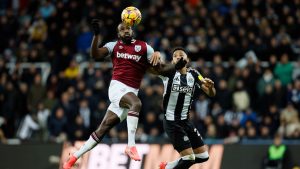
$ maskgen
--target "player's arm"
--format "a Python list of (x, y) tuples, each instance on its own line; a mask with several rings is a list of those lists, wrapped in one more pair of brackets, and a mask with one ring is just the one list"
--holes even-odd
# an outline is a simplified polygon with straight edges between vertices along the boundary
[(157, 75), (161, 75), (167, 77), (168, 77), (173, 74), (175, 73), (176, 69), (175, 70), (175, 65), (173, 64), (169, 64), (161, 63), (155, 66), (150, 66), (147, 71), (153, 74)]
[(90, 55), (92, 58), (99, 59), (103, 59), (107, 56), (109, 55), (109, 49), (107, 47), (103, 47), (99, 48), (98, 46), (99, 46), (101, 40), (100, 33), (100, 21), (97, 19), (93, 19), (91, 23), (94, 34), (92, 42), (90, 51)]
[(216, 95), (216, 90), (214, 86), (214, 82), (210, 79), (208, 78), (204, 78), (197, 70), (193, 69), (192, 73), (194, 77), (196, 80), (196, 81), (202, 90), (204, 92), (210, 97), (212, 97)]
[(187, 62), (181, 58), (176, 64), (167, 63), (169, 64), (163, 63), (159, 63), (159, 64), (155, 66), (151, 66), (148, 70), (149, 72), (157, 75), (161, 75), (167, 77), (174, 75), (174, 72), (175, 74), (176, 70), (180, 70), (181, 69), (185, 66)]
[[(216, 90), (214, 86), (214, 82), (211, 79), (207, 78), (203, 78), (200, 74), (198, 77), (199, 81), (201, 81), (201, 85), (200, 85), (202, 90), (210, 97), (212, 97), (216, 95)], [(201, 79), (203, 80), (200, 80)]]
[(90, 57), (94, 58), (95, 59), (104, 59), (107, 55), (108, 57), (109, 52), (108, 48), (104, 47), (99, 48), (98, 46), (100, 42), (100, 35), (94, 35), (91, 46), (90, 53)]

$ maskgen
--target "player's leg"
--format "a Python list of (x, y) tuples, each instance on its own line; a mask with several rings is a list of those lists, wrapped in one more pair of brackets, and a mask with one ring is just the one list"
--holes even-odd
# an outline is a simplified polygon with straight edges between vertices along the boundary
[(202, 138), (201, 135), (195, 127), (191, 122), (186, 122), (187, 124), (185, 125), (189, 127), (186, 128), (186, 131), (190, 140), (193, 150), (193, 151), (195, 155), (195, 163), (202, 163), (208, 160), (209, 158), (208, 150), (206, 144), (205, 146)]
[(84, 154), (94, 148), (97, 144), (101, 142), (102, 139), (109, 130), (121, 121), (117, 114), (116, 114), (110, 110), (107, 110), (107, 112), (103, 120), (100, 125), (95, 132), (92, 133), (89, 138), (84, 144), (85, 145), (81, 146), (79, 150), (75, 152), (63, 166), (63, 169), (69, 169), (74, 165), (78, 158), (79, 158)]
[(193, 151), (195, 155), (195, 163), (202, 163), (208, 161), (209, 157), (209, 155), (208, 151), (207, 146), (203, 145), (205, 146), (203, 146), (193, 149)]
[[(171, 166), (175, 165), (174, 166), (174, 169), (187, 169), (192, 166), (195, 162), (195, 156), (193, 152), (192, 148), (187, 148), (189, 149), (186, 149), (180, 152), (180, 156), (182, 157), (172, 162), (172, 164), (170, 163), (169, 162), (167, 166)], [(167, 169), (169, 168), (166, 167), (166, 168)], [(173, 169), (172, 167), (170, 169), (172, 168)]]
[(127, 121), (128, 137), (128, 145), (126, 148), (125, 153), (132, 159), (137, 160), (135, 161), (140, 161), (141, 159), (136, 149), (135, 144), (135, 136), (139, 118), (139, 113), (141, 109), (142, 104), (140, 100), (136, 95), (136, 94), (132, 92), (128, 92), (130, 93), (126, 93), (121, 99), (120, 102), (120, 106), (129, 109), (127, 117)]
[(184, 124), (180, 121), (170, 121), (164, 120), (164, 128), (174, 147), (180, 154), (180, 158), (174, 161), (160, 164), (160, 169), (186, 169), (193, 165), (195, 162), (195, 156), (192, 149), (191, 144), (182, 124)]

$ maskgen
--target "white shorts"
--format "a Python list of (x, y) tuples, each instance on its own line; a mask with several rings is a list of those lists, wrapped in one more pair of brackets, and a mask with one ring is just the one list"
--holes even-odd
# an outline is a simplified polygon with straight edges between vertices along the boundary
[(129, 109), (123, 108), (119, 105), (121, 98), (126, 94), (130, 92), (135, 93), (133, 94), (137, 95), (139, 90), (128, 86), (121, 82), (116, 80), (111, 80), (108, 93), (111, 104), (109, 105), (108, 109), (116, 114), (120, 119), (122, 122), (127, 116), (127, 112), (128, 114)]

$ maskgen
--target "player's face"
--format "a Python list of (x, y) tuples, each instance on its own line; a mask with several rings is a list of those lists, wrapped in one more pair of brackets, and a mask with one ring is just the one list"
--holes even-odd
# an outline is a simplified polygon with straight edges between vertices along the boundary
[(189, 60), (186, 54), (183, 50), (176, 50), (173, 54), (173, 56), (172, 63), (175, 64), (182, 58), (188, 62), (189, 62)]
[(121, 24), (118, 25), (118, 37), (125, 43), (130, 43), (133, 37), (133, 31), (131, 27), (121, 23)]

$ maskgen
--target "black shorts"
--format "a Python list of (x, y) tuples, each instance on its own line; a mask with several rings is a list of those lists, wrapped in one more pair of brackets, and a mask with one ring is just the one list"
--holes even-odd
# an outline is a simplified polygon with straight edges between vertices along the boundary
[(203, 140), (200, 134), (193, 124), (189, 121), (188, 120), (174, 121), (164, 120), (164, 128), (174, 147), (179, 153), (184, 150), (188, 148), (192, 148), (194, 149), (203, 146), (204, 144)]

